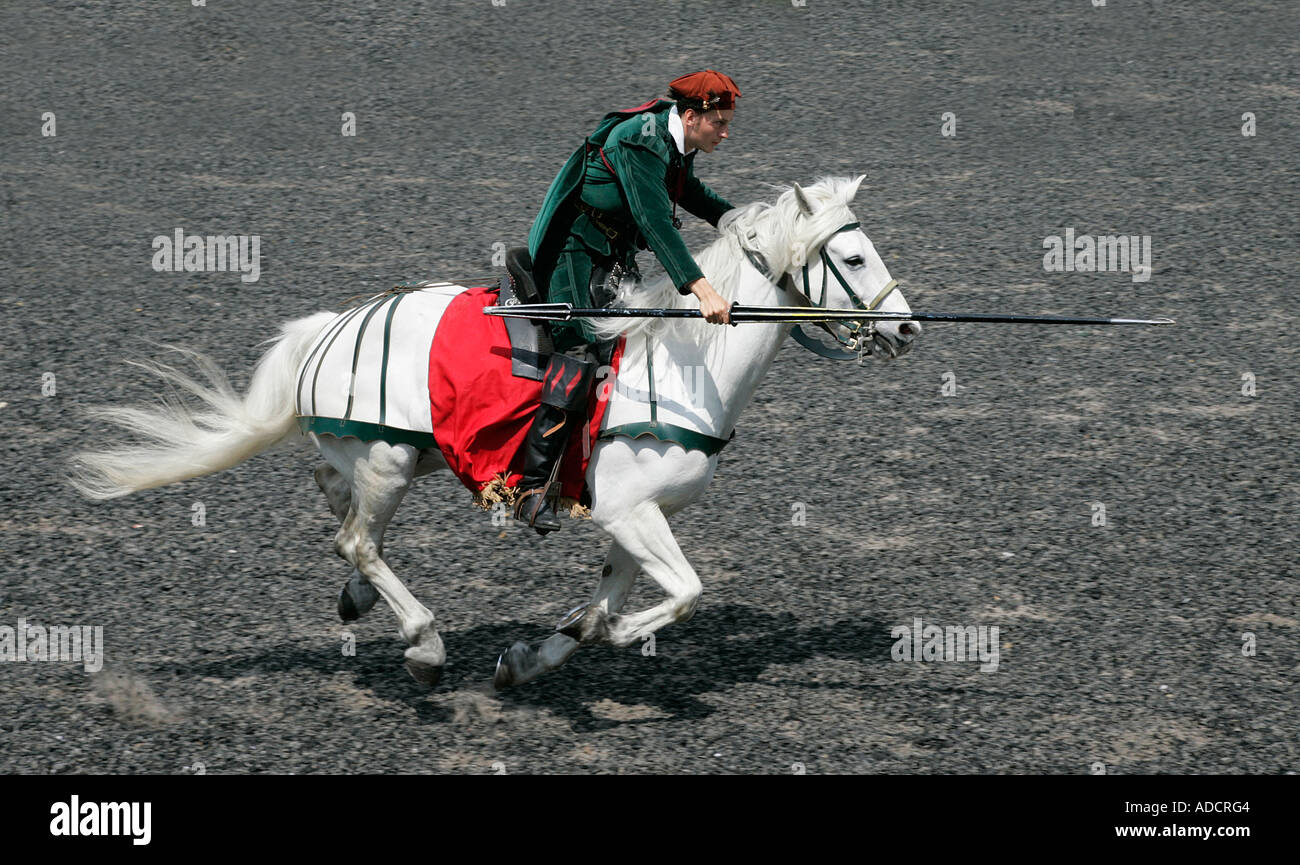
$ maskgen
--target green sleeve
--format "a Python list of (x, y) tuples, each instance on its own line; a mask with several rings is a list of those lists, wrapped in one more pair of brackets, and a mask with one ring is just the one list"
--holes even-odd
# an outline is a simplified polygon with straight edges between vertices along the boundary
[(688, 212), (708, 222), (716, 228), (720, 217), (735, 207), (730, 202), (718, 195), (691, 172), (684, 183), (680, 203)]
[(620, 142), (618, 147), (607, 148), (606, 153), (619, 176), (631, 214), (647, 243), (681, 294), (689, 294), (685, 286), (704, 276), (672, 222), (672, 206), (665, 184), (667, 165), (662, 156), (650, 149), (627, 142)]

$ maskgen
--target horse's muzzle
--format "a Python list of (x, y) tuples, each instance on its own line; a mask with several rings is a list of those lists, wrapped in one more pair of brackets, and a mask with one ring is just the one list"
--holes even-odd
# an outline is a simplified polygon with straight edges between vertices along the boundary
[(915, 340), (922, 332), (921, 324), (914, 322), (903, 322), (893, 326), (877, 325), (872, 336), (872, 342), (870, 348), (872, 354), (883, 359), (891, 359), (899, 357), (910, 351)]

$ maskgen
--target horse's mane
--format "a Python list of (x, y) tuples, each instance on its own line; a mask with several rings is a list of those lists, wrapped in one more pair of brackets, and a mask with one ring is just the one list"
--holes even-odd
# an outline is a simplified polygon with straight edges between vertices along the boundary
[[(785, 274), (795, 266), (800, 254), (811, 258), (836, 229), (855, 219), (850, 206), (863, 177), (820, 177), (813, 185), (800, 188), (814, 212), (810, 218), (798, 208), (794, 187), (773, 187), (782, 190), (774, 203), (756, 202), (727, 212), (717, 225), (721, 235), (694, 257), (704, 274), (721, 297), (729, 303), (735, 300), (746, 249), (759, 255), (773, 274)], [(689, 335), (703, 346), (723, 336), (729, 328), (712, 325), (700, 319), (645, 319), (597, 319), (592, 324), (603, 339), (619, 335), (658, 334), (670, 326), (676, 335)], [(612, 305), (627, 307), (698, 308), (698, 302), (693, 294), (681, 295), (667, 275), (643, 282), (630, 280), (623, 283)]]

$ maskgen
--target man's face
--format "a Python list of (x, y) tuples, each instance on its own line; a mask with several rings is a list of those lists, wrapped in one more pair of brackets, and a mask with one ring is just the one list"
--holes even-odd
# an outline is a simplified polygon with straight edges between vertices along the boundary
[(725, 139), (729, 137), (730, 125), (734, 115), (734, 109), (716, 109), (705, 112), (701, 112), (688, 108), (683, 117), (684, 144), (687, 151), (696, 148), (706, 153), (710, 153)]

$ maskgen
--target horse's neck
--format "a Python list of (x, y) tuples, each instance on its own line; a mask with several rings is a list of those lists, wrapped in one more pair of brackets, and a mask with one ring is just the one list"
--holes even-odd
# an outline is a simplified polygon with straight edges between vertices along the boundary
[[(718, 435), (726, 436), (731, 431), (769, 369), (783, 340), (787, 337), (791, 328), (790, 324), (768, 324), (744, 323), (716, 334), (713, 345), (699, 345), (692, 337), (665, 335), (662, 347), (656, 347), (656, 380), (662, 383), (673, 379), (697, 383), (694, 396), (706, 404), (695, 407), (706, 409)], [(767, 306), (781, 303), (785, 299), (780, 291), (753, 268), (744, 266), (734, 297), (735, 302), (745, 306)], [(632, 375), (639, 379), (644, 375), (644, 340), (629, 341)], [(679, 367), (677, 371), (659, 370), (660, 363)], [(702, 386), (698, 367), (703, 367)]]
[[(717, 353), (716, 367), (708, 369), (717, 383), (726, 416), (724, 434), (734, 426), (769, 370), (781, 345), (791, 330), (791, 324), (770, 324), (744, 323), (728, 329), (724, 351)], [(764, 306), (781, 305), (785, 299), (781, 291), (750, 266), (744, 268), (733, 300), (744, 306)]]

